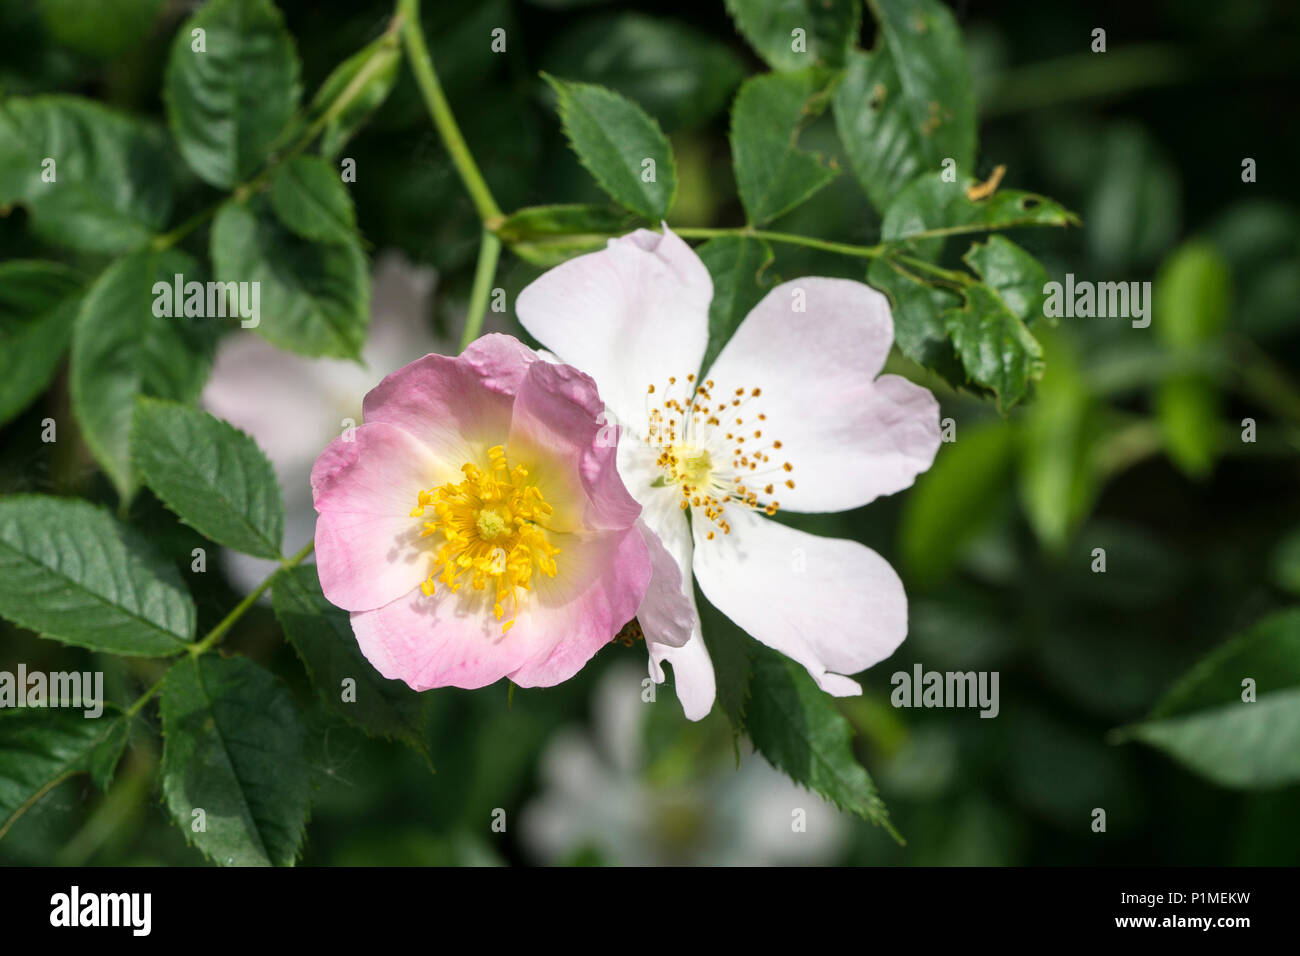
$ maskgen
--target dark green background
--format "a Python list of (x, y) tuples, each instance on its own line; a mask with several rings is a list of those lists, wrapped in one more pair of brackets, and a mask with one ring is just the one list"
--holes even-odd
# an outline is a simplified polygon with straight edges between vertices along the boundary
[[(1016, 233), (1056, 277), (1146, 281), (1184, 239), (1208, 240), (1233, 270), (1233, 310), (1222, 348), (1249, 357), (1222, 381), (1222, 421), (1256, 417), (1265, 439), (1221, 455), (1210, 475), (1196, 481), (1151, 447), (1109, 479), (1057, 549), (1044, 545), (1021, 508), (1014, 465), (978, 500), (979, 528), (947, 572), (921, 576), (903, 560), (902, 519), (909, 492), (849, 514), (799, 522), (813, 531), (860, 538), (900, 567), (912, 602), (912, 634), (895, 656), (865, 676), (866, 697), (844, 703), (862, 751), (908, 847), (857, 820), (840, 857), (846, 864), (1300, 863), (1300, 789), (1241, 794), (1214, 786), (1150, 749), (1106, 743), (1106, 731), (1143, 716), (1170, 683), (1209, 649), (1290, 601), (1274, 552), (1300, 521), (1294, 372), (1300, 359), (1300, 221), (1294, 201), (1300, 130), (1295, 113), (1300, 6), (1282, 2), (1171, 2), (954, 4), (975, 67), (981, 112), (979, 174), (1006, 163), (1008, 185), (1050, 195), (1084, 216), (1084, 229)], [(680, 186), (674, 224), (733, 225), (743, 222), (730, 170), (725, 113), (739, 79), (763, 68), (732, 27), (721, 3), (426, 2), (425, 3), (432, 53), (468, 141), (503, 209), (534, 203), (604, 199), (564, 143), (538, 70), (613, 86), (654, 112), (674, 142)], [(644, 647), (611, 646), (577, 679), (555, 690), (516, 690), (509, 708), (504, 684), (478, 692), (438, 691), (430, 745), (436, 776), (406, 747), (369, 740), (313, 710), (317, 793), (304, 864), (523, 861), (515, 836), (488, 831), (492, 807), (518, 808), (536, 788), (538, 755), (561, 724), (587, 719), (597, 673), (619, 658), (644, 665)], [(359, 164), (354, 194), (363, 233), (376, 249), (395, 246), (443, 273), (434, 324), (457, 335), (478, 242), (478, 224), (405, 71), (390, 100), (343, 152)], [(79, 12), (46, 21), (28, 0), (0, 0), (0, 87), (11, 93), (69, 91), (161, 119), (159, 92), (168, 43), (184, 11), (170, 2), (141, 34), (126, 11), (155, 5), (127, 2), (97, 30), (76, 30)], [(154, 772), (160, 748), (153, 709), (107, 798), (79, 780), (55, 790), (0, 843), (0, 862), (202, 863), (162, 811)], [(1119, 417), (1149, 415), (1161, 350), (1120, 320), (1064, 319), (1047, 352), (1074, 356), (1090, 394), (1090, 440), (1105, 445)], [(0, 491), (76, 493), (111, 502), (108, 484), (75, 448), (38, 441), (43, 416), (67, 417), (66, 384), (58, 378), (48, 395), (0, 432)], [(384, 26), (388, 3), (283, 2), (308, 91)], [(981, 721), (973, 711), (898, 711), (888, 707), (889, 675), (918, 661), (931, 670), (992, 669), (1001, 672), (1001, 716)], [(724, 716), (689, 725), (665, 687), (649, 729), (650, 758), (661, 779), (687, 780), (728, 767), (732, 750)], [(631, 13), (688, 24), (715, 46), (706, 73), (619, 72), (631, 59), (600, 56), (609, 37), (624, 37), (634, 51), (660, 39)], [(771, 228), (854, 242), (875, 242), (879, 222), (849, 174)], [(106, 668), (112, 696), (129, 699), (141, 675), (0, 623), (0, 669)], [(313, 695), (267, 608), (241, 623), (230, 644), (275, 669), (306, 705)], [(201, 542), (143, 493), (130, 514), (180, 562)], [(861, 274), (859, 262), (786, 246), (778, 249), (774, 275)], [(943, 390), (939, 397), (960, 428), (1020, 429), (1034, 402), (1001, 425), (989, 404)], [(28, 235), (21, 210), (0, 219), (0, 258), (55, 256)], [(238, 599), (216, 573), (195, 588), (203, 631)], [(501, 281), (513, 294), (538, 272), (506, 254)], [(175, 219), (204, 207), (211, 194), (191, 179)], [(828, 118), (808, 132), (804, 145), (837, 150)], [(508, 29), (509, 55), (491, 55), (486, 37), (496, 25)], [(1087, 571), (1097, 542), (1107, 545), (1108, 575)], [(1108, 833), (1090, 832), (1090, 808), (1107, 807)], [(1105, 27), (1110, 51), (1089, 54), (1090, 32)], [(1242, 157), (1258, 160), (1258, 183), (1241, 183)], [(1278, 386), (1261, 384), (1265, 368), (1283, 376)]]

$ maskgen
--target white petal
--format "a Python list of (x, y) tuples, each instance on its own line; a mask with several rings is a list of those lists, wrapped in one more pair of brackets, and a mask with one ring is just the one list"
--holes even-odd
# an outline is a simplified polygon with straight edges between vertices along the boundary
[[(250, 332), (235, 332), (222, 339), (211, 374), (202, 396), (203, 407), (251, 435), (271, 461), (282, 484), (303, 478), (322, 449), (343, 431), (342, 418), (350, 416), (359, 423), (362, 395), (377, 379), (352, 362), (340, 360), (314, 360), (281, 351)], [(343, 383), (349, 397), (341, 402), (322, 385), (322, 378), (335, 374)]]
[[(907, 487), (931, 464), (939, 444), (938, 404), (928, 390), (893, 375), (877, 378), (893, 340), (893, 323), (886, 297), (861, 283), (844, 279), (809, 277), (776, 286), (748, 315), (705, 376), (715, 382), (714, 394), (721, 397), (743, 388), (747, 396), (756, 387), (762, 392), (733, 413), (742, 416), (742, 425), (733, 428), (730, 420), (723, 422), (726, 430), (746, 435), (746, 453), (779, 440), (783, 447), (766, 451), (772, 461), (750, 477), (749, 486), (760, 490), (770, 483), (775, 489), (763, 501), (779, 500), (782, 510), (813, 512), (846, 510)], [(761, 440), (750, 437), (756, 428), (762, 431)], [(782, 468), (787, 461), (794, 467), (788, 474)]]
[[(684, 583), (690, 585), (690, 543), (680, 513), (680, 495), (672, 488), (653, 486), (652, 482), (662, 474), (648, 446), (625, 431), (620, 437), (617, 453), (618, 472), (625, 485), (643, 508), (638, 524), (649, 551), (652, 567), (651, 583), (637, 612), (637, 619), (647, 640), (674, 647), (684, 645), (697, 625), (698, 619), (693, 603), (687, 598)], [(663, 528), (666, 534), (678, 536), (686, 548), (684, 563), (665, 547), (657, 528)]]
[[(693, 578), (691, 573), (692, 547), (687, 519), (677, 504), (680, 496), (672, 489), (647, 489), (652, 493), (641, 496), (643, 507), (641, 521), (660, 541), (665, 554), (671, 556), (679, 571), (677, 582), (690, 625), (688, 641), (678, 647), (655, 639), (645, 620), (641, 620), (650, 657), (649, 673), (656, 683), (663, 683), (665, 677), (662, 664), (665, 660), (672, 665), (676, 692), (688, 720), (699, 720), (708, 714), (712, 707), (716, 692), (715, 676), (703, 637), (694, 598)], [(646, 598), (672, 581), (660, 578), (657, 564)], [(655, 600), (666, 601), (666, 597), (660, 596)]]
[(697, 721), (707, 716), (712, 708), (716, 693), (715, 675), (701, 632), (697, 627), (688, 643), (676, 649), (662, 644), (650, 644), (650, 674), (657, 684), (665, 681), (662, 664), (665, 660), (672, 665), (676, 692), (686, 717), (690, 720)]
[(858, 542), (814, 536), (782, 525), (753, 511), (728, 508), (731, 533), (706, 541), (700, 528), (696, 533), (694, 572), (707, 599), (754, 638), (805, 666), (824, 691), (841, 697), (861, 693), (858, 683), (842, 675), (858, 673), (891, 655), (907, 633), (907, 603), (900, 578), (881, 556)]
[(713, 286), (705, 265), (683, 240), (666, 229), (662, 235), (643, 229), (610, 242), (605, 250), (577, 257), (548, 271), (520, 293), (516, 312), (525, 329), (561, 359), (594, 377), (604, 401), (620, 420), (641, 431), (645, 425), (647, 389), (651, 384), (662, 390), (671, 375), (681, 380), (699, 370), (708, 337), (708, 311)]

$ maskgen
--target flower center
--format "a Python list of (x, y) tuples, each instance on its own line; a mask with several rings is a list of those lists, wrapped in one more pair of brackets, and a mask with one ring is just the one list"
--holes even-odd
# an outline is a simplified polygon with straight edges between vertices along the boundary
[[(651, 384), (647, 392), (648, 433), (643, 439), (658, 452), (657, 463), (663, 472), (654, 485), (677, 484), (682, 495), (681, 508), (700, 512), (726, 535), (731, 530), (724, 511), (730, 503), (775, 514), (780, 503), (772, 498), (778, 482), (792, 490), (795, 486), (789, 474), (794, 469), (790, 462), (773, 462), (772, 452), (781, 450), (783, 442), (764, 437), (765, 415), (748, 407), (763, 394), (761, 388), (739, 388), (715, 398), (713, 379), (697, 385), (695, 375), (687, 375), (681, 385), (676, 377), (669, 378), (667, 387), (660, 392)], [(715, 538), (715, 530), (707, 530), (707, 539)]]
[(504, 517), (496, 511), (485, 508), (479, 511), (475, 523), (480, 536), (485, 540), (494, 540), (507, 530), (509, 523), (508, 518)]
[(545, 522), (553, 512), (539, 488), (527, 481), (529, 471), (520, 465), (511, 466), (501, 445), (488, 451), (489, 463), (485, 470), (469, 462), (462, 466), (464, 480), (421, 491), (411, 517), (422, 517), (430, 507), (435, 519), (423, 521), (422, 538), (441, 533), (443, 541), (435, 556), (433, 571), (421, 587), (426, 595), (434, 595), (437, 581), (448, 586), (454, 594), (467, 579), (475, 591), (493, 590), (495, 619), (503, 619), (506, 601), (512, 604), (511, 618), (503, 623), (503, 635), (512, 627), (519, 610), (518, 590), (528, 591), (535, 570), (553, 578), (558, 571), (554, 558), (561, 550), (551, 544)]
[(711, 478), (713, 467), (712, 457), (707, 449), (687, 446), (679, 444), (672, 449), (676, 460), (675, 473), (679, 483), (693, 485), (707, 485)]

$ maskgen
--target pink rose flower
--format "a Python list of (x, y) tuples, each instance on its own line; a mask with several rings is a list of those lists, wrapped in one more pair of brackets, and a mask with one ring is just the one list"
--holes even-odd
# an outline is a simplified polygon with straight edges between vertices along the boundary
[(858, 542), (809, 535), (770, 519), (777, 511), (830, 512), (854, 508), (905, 488), (931, 464), (940, 442), (937, 403), (929, 391), (895, 375), (879, 375), (893, 340), (893, 322), (886, 297), (860, 282), (834, 278), (804, 277), (773, 288), (747, 316), (709, 369), (703, 370), (713, 286), (708, 270), (689, 246), (665, 227), (663, 234), (642, 230), (609, 242), (606, 249), (570, 260), (544, 274), (521, 293), (516, 310), (526, 330), (560, 358), (594, 377), (612, 419), (624, 430), (617, 465), (631, 493), (643, 506), (641, 521), (650, 533), (654, 575), (639, 616), (647, 640), (652, 678), (663, 681), (662, 661), (672, 663), (677, 692), (689, 719), (707, 715), (715, 696), (715, 677), (696, 614), (691, 575), (712, 604), (758, 640), (805, 666), (824, 691), (843, 696), (862, 692), (850, 676), (890, 656), (907, 634), (907, 603), (900, 579), (883, 557)]
[(640, 507), (624, 487), (616, 467), (618, 431), (602, 418), (603, 405), (592, 379), (570, 367), (546, 362), (512, 337), (488, 334), (456, 358), (430, 354), (387, 376), (364, 400), (364, 424), (333, 441), (316, 461), (310, 480), (318, 519), (315, 538), (318, 571), (325, 597), (348, 611), (361, 650), (379, 672), (419, 690), (443, 686), (477, 688), (507, 677), (521, 686), (551, 686), (572, 676), (637, 613), (650, 579), (650, 552), (637, 521)]
[[(437, 339), (428, 328), (438, 275), (428, 267), (413, 265), (400, 253), (389, 250), (376, 255), (371, 280), (371, 321), (360, 364), (348, 359), (311, 358), (284, 351), (249, 331), (224, 336), (200, 402), (207, 410), (251, 435), (272, 463), (284, 495), (285, 511), (284, 551), (292, 554), (313, 538), (316, 519), (309, 482), (310, 470), (322, 447), (349, 425), (360, 421), (364, 396), (386, 372), (431, 352), (447, 353), (455, 344)], [(248, 594), (276, 568), (277, 562), (224, 550), (222, 563), (235, 586)]]

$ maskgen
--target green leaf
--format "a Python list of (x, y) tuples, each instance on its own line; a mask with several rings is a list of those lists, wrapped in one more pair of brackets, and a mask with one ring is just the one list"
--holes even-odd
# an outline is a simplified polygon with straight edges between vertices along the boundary
[(696, 603), (700, 613), (702, 630), (709, 655), (713, 663), (716, 679), (717, 702), (727, 716), (735, 736), (744, 731), (753, 673), (751, 650), (755, 645), (753, 639), (725, 615), (708, 603), (697, 589)]
[(1154, 330), (1159, 339), (1172, 349), (1193, 349), (1213, 340), (1225, 327), (1231, 308), (1231, 271), (1221, 255), (1208, 242), (1194, 241), (1183, 244), (1163, 263), (1156, 277), (1154, 292)]
[[(217, 327), (210, 319), (157, 316), (154, 309), (164, 295), (169, 303), (176, 274), (188, 281), (198, 280), (198, 264), (175, 249), (163, 252), (144, 250), (117, 261), (102, 273), (83, 298), (75, 321), (70, 369), (72, 404), (85, 440), (124, 501), (131, 498), (138, 484), (130, 463), (130, 427), (136, 398), (142, 394), (189, 403), (197, 397), (208, 374)], [(168, 291), (154, 294), (155, 283), (164, 283)]]
[(730, 138), (739, 193), (751, 225), (762, 225), (799, 205), (828, 184), (839, 174), (837, 170), (824, 164), (820, 155), (799, 151), (797, 141), (800, 130), (825, 108), (824, 78), (818, 70), (812, 69), (795, 73), (762, 75), (750, 78), (742, 86), (733, 107)]
[(1153, 708), (1149, 719), (1161, 719), (1230, 703), (1242, 703), (1243, 679), (1254, 678), (1258, 696), (1300, 687), (1300, 609), (1292, 608), (1268, 616), (1241, 634), (1234, 637), (1211, 652), (1176, 682)]
[(965, 372), (949, 338), (943, 314), (961, 303), (959, 297), (944, 287), (928, 284), (920, 273), (892, 260), (877, 257), (868, 268), (867, 281), (890, 298), (895, 326), (895, 340), (903, 354), (924, 367), (933, 370), (954, 386), (961, 386), (967, 381)]
[(381, 36), (336, 67), (318, 90), (307, 113), (307, 124), (325, 115), (337, 98), (348, 89), (366, 65), (370, 64), (367, 75), (346, 106), (326, 122), (319, 147), (320, 155), (328, 160), (336, 157), (346, 143), (385, 101), (396, 83), (401, 62), (401, 50), (394, 37)]
[(766, 291), (761, 276), (773, 260), (773, 252), (767, 241), (748, 236), (725, 236), (713, 239), (700, 246), (696, 251), (708, 269), (713, 281), (714, 292), (709, 309), (709, 342), (702, 364), (702, 369), (708, 369), (748, 313), (761, 299)]
[(1021, 502), (1029, 523), (1046, 549), (1058, 551), (1065, 546), (1071, 532), (1087, 514), (1100, 490), (1094, 460), (1097, 432), (1093, 424), (1093, 398), (1066, 339), (1058, 333), (1044, 338), (1046, 372), (1038, 387), (1034, 403), (1026, 410), (1020, 440), (1018, 477)]
[[(330, 604), (323, 595), (314, 566), (299, 566), (277, 576), (273, 589), (274, 612), (329, 709), (369, 735), (402, 741), (429, 758), (426, 734), (428, 698), (412, 690), (401, 681), (384, 679), (361, 653), (352, 629), (348, 613)], [(351, 700), (344, 700), (344, 680), (351, 680), (354, 693)]]
[(519, 257), (534, 265), (550, 267), (582, 253), (604, 248), (609, 238), (623, 234), (647, 223), (636, 216), (616, 207), (582, 204), (560, 204), (529, 207), (511, 213), (496, 231)]
[(86, 717), (82, 708), (54, 708), (44, 707), (7, 709), (0, 713), (0, 840), (7, 833), (17, 819), (58, 784), (77, 772), (89, 772), (97, 785), (106, 789), (126, 739), (130, 718), (107, 704), (99, 718)]
[[(118, 764), (129, 740), (131, 731), (131, 717), (124, 712), (112, 720), (90, 752), (88, 759), (88, 769), (93, 783), (102, 790), (106, 790), (112, 781)], [(111, 709), (116, 713), (118, 708), (105, 704), (105, 714)]]
[[(1232, 305), (1231, 273), (1227, 264), (1210, 243), (1196, 241), (1183, 244), (1165, 261), (1155, 279), (1152, 321), (1157, 338), (1175, 355), (1190, 356), (1210, 345), (1226, 326)], [(1170, 457), (1188, 476), (1203, 478), (1213, 467), (1220, 441), (1220, 400), (1215, 381), (1209, 373), (1190, 371), (1173, 374), (1160, 384), (1155, 397), (1156, 416)]]
[(912, 491), (904, 498), (900, 532), (901, 559), (910, 579), (925, 587), (941, 583), (957, 565), (967, 546), (995, 520), (997, 512), (993, 506), (1005, 486), (1011, 469), (1014, 431), (1003, 421), (960, 425), (953, 442), (943, 444), (932, 468), (918, 478)]
[(0, 425), (12, 419), (47, 387), (68, 345), (84, 282), (74, 271), (57, 263), (31, 260), (15, 260), (0, 264)]
[(100, 508), (80, 500), (34, 495), (13, 495), (0, 500), (0, 615), (24, 627), (61, 642), (122, 655), (161, 656), (177, 653), (188, 647), (195, 633), (195, 608), (174, 566), (159, 557), (148, 542)]
[(251, 437), (200, 409), (143, 398), (136, 406), (132, 436), (134, 463), (151, 490), (186, 523), (219, 544), (258, 557), (276, 559), (280, 557), (285, 512), (279, 486), (271, 464)]
[[(1113, 741), (1136, 740), (1162, 750), (1192, 770), (1222, 786), (1237, 788), (1268, 788), (1300, 783), (1300, 608), (1276, 613), (1213, 651), (1178, 681), (1153, 709), (1147, 721), (1116, 731)], [(1254, 682), (1255, 701), (1245, 700), (1247, 679)]]
[(165, 224), (172, 206), (172, 179), (165, 138), (160, 131), (91, 101), (69, 96), (43, 96), (26, 99), (12, 98), (0, 101), (0, 205), (19, 201), (30, 208), (32, 230), (50, 242), (84, 251), (107, 253), (127, 251), (142, 245)]
[(1019, 401), (1026, 393), (1030, 383), (1042, 376), (1044, 366), (1041, 348), (1019, 317), (1009, 309), (1003, 300), (985, 286), (977, 284), (965, 288), (966, 303), (960, 308), (950, 309), (943, 314), (945, 325), (968, 376), (977, 383), (996, 392), (999, 407), (1004, 410)]
[(732, 50), (703, 32), (679, 22), (659, 19), (632, 12), (599, 15), (582, 21), (564, 32), (541, 60), (547, 73), (608, 88), (637, 103), (669, 130), (697, 127), (725, 109), (732, 92), (744, 76), (744, 66)]
[(833, 698), (822, 692), (802, 666), (756, 643), (752, 646), (753, 676), (746, 715), (747, 727), (754, 746), (772, 765), (840, 807), (884, 828), (902, 842), (888, 818), (888, 813), (869, 776), (853, 755), (851, 726), (834, 704)]
[[(162, 767), (164, 800), (187, 840), (220, 865), (293, 865), (302, 841), (310, 806), (309, 775), (305, 760), (306, 733), (289, 693), (274, 676), (245, 657), (188, 656), (167, 673), (162, 689), (161, 708), (164, 745)], [(206, 829), (195, 829), (196, 810), (202, 810)]]
[(1225, 787), (1252, 789), (1275, 788), (1300, 782), (1300, 687), (1262, 697), (1255, 703), (1230, 703), (1185, 716), (1139, 724), (1128, 731), (1126, 739), (1134, 739), (1165, 752), (1202, 776)]
[(365, 256), (358, 242), (319, 243), (301, 239), (274, 217), (262, 199), (253, 199), (247, 204), (227, 203), (217, 215), (211, 233), (211, 253), (215, 272), (219, 281), (247, 281), (260, 283), (260, 321), (254, 330), (274, 345), (310, 356), (359, 358), (369, 319), (369, 275)]
[[(968, 198), (967, 189), (977, 184), (973, 179), (955, 182), (944, 182), (941, 172), (923, 174), (902, 190), (889, 205), (882, 224), (882, 238), (888, 242), (910, 241), (917, 254), (930, 260), (937, 259), (947, 235), (993, 231), (1025, 226), (1056, 226), (1079, 225), (1079, 218), (1054, 201), (1038, 195), (1014, 190), (998, 190), (989, 197), (975, 201)], [(922, 238), (915, 238), (933, 230), (939, 234)]]
[(875, 207), (883, 213), (906, 184), (924, 170), (937, 170), (951, 158), (959, 175), (974, 173), (976, 130), (973, 84), (960, 32), (948, 8), (937, 0), (876, 0), (871, 5), (880, 27), (878, 43), (872, 52), (851, 52), (844, 77), (834, 96), (834, 117), (853, 171)]
[(637, 105), (608, 89), (585, 83), (572, 83), (543, 74), (558, 95), (558, 113), (572, 148), (603, 190), (621, 205), (653, 221), (665, 219), (672, 204), (676, 189), (676, 170), (671, 146), (656, 122)]
[(272, 176), (268, 195), (271, 207), (282, 224), (303, 238), (323, 242), (350, 243), (356, 238), (356, 219), (351, 197), (338, 172), (317, 156), (298, 155), (280, 165)]
[(1201, 480), (1212, 471), (1217, 456), (1223, 429), (1220, 421), (1221, 401), (1212, 376), (1198, 373), (1178, 373), (1170, 376), (1161, 383), (1154, 398), (1154, 408), (1166, 451), (1173, 462), (1189, 477)]
[(726, 0), (726, 6), (740, 32), (766, 62), (775, 70), (795, 70), (814, 65), (836, 68), (842, 66), (849, 51), (855, 43), (861, 28), (861, 5), (855, 0)]
[(1000, 298), (1009, 310), (1027, 324), (1032, 324), (1043, 315), (1044, 288), (1048, 280), (1046, 271), (1036, 258), (1002, 235), (990, 235), (986, 244), (973, 243), (962, 260), (984, 280), (985, 285)]
[[(298, 61), (291, 37), (277, 8), (268, 0), (210, 0), (179, 28), (173, 43), (164, 78), (164, 96), (170, 126), (184, 160), (204, 181), (227, 190), (247, 179), (264, 165), (274, 143), (291, 118), (300, 94)], [(196, 29), (202, 31), (204, 51), (197, 51)]]

